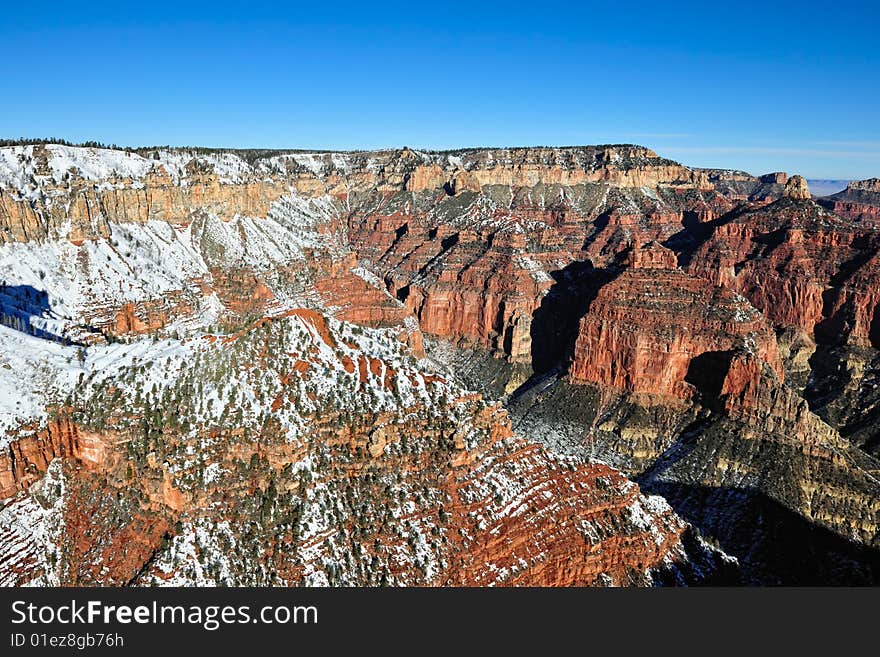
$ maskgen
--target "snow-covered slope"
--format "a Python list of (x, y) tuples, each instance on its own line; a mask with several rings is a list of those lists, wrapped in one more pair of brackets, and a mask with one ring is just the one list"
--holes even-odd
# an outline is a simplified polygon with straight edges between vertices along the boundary
[[(267, 217), (237, 217), (226, 223), (208, 212), (182, 227), (156, 220), (141, 224), (110, 224), (108, 238), (86, 240), (77, 245), (65, 239), (23, 243), (13, 242), (0, 245), (0, 309), (7, 315), (18, 315), (24, 324), (61, 336), (88, 323), (100, 328), (110, 322), (123, 304), (159, 300), (172, 293), (183, 292), (195, 315), (211, 309), (217, 300), (205, 291), (211, 286), (213, 268), (246, 268), (269, 278), (276, 297), (294, 302), (307, 281), (279, 277), (277, 268), (305, 264), (305, 251), (331, 254), (336, 248), (327, 236), (319, 234), (315, 228), (336, 211), (329, 200), (306, 200), (291, 194), (273, 204)], [(69, 337), (77, 339), (75, 330)]]

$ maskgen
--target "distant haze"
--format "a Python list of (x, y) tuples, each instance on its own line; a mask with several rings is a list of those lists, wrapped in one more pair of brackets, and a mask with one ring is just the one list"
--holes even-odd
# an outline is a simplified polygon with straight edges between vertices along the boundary
[(807, 179), (808, 185), (813, 196), (827, 196), (839, 192), (846, 188), (851, 181), (847, 180)]

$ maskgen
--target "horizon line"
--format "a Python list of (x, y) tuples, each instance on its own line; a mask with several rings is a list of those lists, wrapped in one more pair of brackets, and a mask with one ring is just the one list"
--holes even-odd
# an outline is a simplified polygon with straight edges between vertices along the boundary
[[(73, 141), (57, 137), (28, 137), (0, 138), (0, 148), (45, 144), (81, 148), (96, 148), (128, 152), (153, 151), (162, 149), (222, 152), (237, 152), (260, 151), (303, 154), (338, 154), (377, 153), (409, 150), (416, 152), (439, 154), (491, 150), (508, 150), (553, 149), (564, 150), (586, 148), (619, 147), (641, 148), (652, 152), (661, 159), (669, 160), (692, 170), (720, 170), (741, 172), (756, 177), (776, 172), (788, 173), (787, 170), (769, 168), (762, 173), (757, 174), (733, 167), (721, 166), (703, 166), (691, 165), (662, 153), (667, 152), (702, 154), (746, 153), (791, 155), (824, 154), (834, 157), (853, 157), (860, 159), (880, 158), (880, 153), (835, 151), (773, 147), (732, 147), (720, 146), (692, 147), (684, 146), (654, 147), (633, 142), (616, 142), (555, 145), (547, 144), (503, 146), (494, 145), (449, 147), (444, 148), (428, 147), (414, 147), (407, 145), (366, 148), (322, 148), (243, 146), (213, 146), (158, 144), (136, 146), (107, 143), (96, 140)], [(835, 177), (791, 173), (791, 175), (802, 175), (806, 180), (825, 181), (848, 181), (870, 179), (878, 176), (865, 178)]]

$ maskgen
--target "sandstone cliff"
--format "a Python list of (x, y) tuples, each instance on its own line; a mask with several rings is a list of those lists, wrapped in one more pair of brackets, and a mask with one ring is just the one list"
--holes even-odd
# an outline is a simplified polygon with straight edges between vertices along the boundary
[(860, 181), (852, 181), (846, 189), (821, 200), (823, 206), (844, 217), (872, 226), (880, 226), (880, 179), (873, 178)]
[(710, 183), (728, 198), (741, 201), (768, 202), (776, 200), (782, 196), (784, 187), (788, 180), (788, 175), (784, 172), (778, 172), (757, 176), (742, 171), (719, 169), (703, 169)]
[(690, 258), (689, 271), (737, 291), (748, 299), (776, 325), (794, 327), (828, 340), (870, 340), (875, 304), (873, 292), (860, 281), (866, 277), (872, 281), (877, 272), (869, 263), (878, 248), (877, 233), (869, 230), (861, 230), (850, 222), (823, 209), (810, 201), (788, 198), (766, 207), (739, 214), (716, 226), (711, 235)]
[(654, 242), (634, 249), (630, 265), (610, 283), (601, 288), (581, 321), (569, 374), (573, 381), (596, 383), (623, 390), (673, 396), (686, 399), (694, 394), (693, 381), (703, 376), (701, 368), (712, 368), (711, 358), (743, 347), (752, 350), (782, 378), (782, 366), (774, 334), (764, 318), (744, 299), (725, 289), (678, 270), (674, 253)]

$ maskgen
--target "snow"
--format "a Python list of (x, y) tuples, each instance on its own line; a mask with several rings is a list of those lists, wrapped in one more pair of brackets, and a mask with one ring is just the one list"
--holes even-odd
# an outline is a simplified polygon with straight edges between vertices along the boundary
[(221, 183), (227, 184), (243, 182), (251, 178), (254, 172), (248, 163), (234, 153), (226, 152), (203, 154), (194, 153), (183, 150), (158, 150), (159, 159), (151, 161), (156, 164), (161, 164), (176, 183), (185, 185), (187, 177), (186, 168), (188, 164), (194, 160), (200, 164), (212, 168)]
[(387, 288), (382, 281), (377, 275), (363, 267), (355, 267), (350, 271), (372, 286), (384, 292), (387, 292)]
[[(427, 360), (416, 361), (399, 339), (399, 328), (371, 329), (332, 319), (301, 283), (285, 281), (279, 272), (305, 260), (313, 250), (332, 255), (344, 253), (344, 235), (327, 235), (324, 227), (339, 224), (340, 203), (329, 197), (306, 199), (293, 190), (271, 205), (266, 218), (238, 216), (226, 221), (205, 210), (178, 227), (158, 220), (142, 224), (109, 224), (109, 237), (72, 245), (65, 233), (47, 241), (0, 245), (0, 301), (3, 320), (0, 335), (0, 449), (9, 445), (10, 433), (25, 423), (44, 424), (48, 407), (69, 397), (84, 414), (105, 408), (108, 389), (123, 399), (111, 410), (140, 411), (190, 386), (199, 390), (177, 408), (189, 428), (181, 430), (184, 445), (164, 466), (178, 488), (220, 486), (228, 474), (222, 462), (207, 459), (225, 446), (206, 429), (228, 426), (227, 411), (241, 411), (236, 427), (255, 434), (269, 413), (279, 422), (283, 438), (296, 447), (309, 443), (315, 416), (326, 411), (383, 414), (386, 428), (421, 415), (430, 424), (441, 420), (457, 427), (455, 438), (471, 449), (485, 442), (485, 430), (469, 420), (485, 402), (448, 403), (466, 392)], [(321, 176), (329, 164), (346, 172), (354, 160), (347, 154), (285, 154), (260, 163), (257, 172), (235, 153), (197, 154), (179, 150), (158, 150), (156, 159), (120, 151), (49, 146), (48, 174), (38, 176), (32, 146), (0, 149), (0, 186), (28, 196), (53, 193), (47, 182), (59, 183), (70, 168), (102, 186), (142, 185), (144, 177), (161, 165), (178, 185), (187, 185), (191, 163), (213, 168), (222, 183), (242, 182), (290, 160)], [(236, 584), (235, 531), (228, 521), (216, 523), (207, 517), (187, 517), (168, 548), (156, 556), (151, 583), (211, 585)], [(303, 501), (300, 554), (307, 584), (356, 583), (350, 538), (338, 530), (339, 496), (327, 481), (307, 487)], [(39, 486), (64, 488), (55, 462), (41, 484), (0, 509), (0, 543), (41, 564), (49, 564), (60, 521), (60, 498), (41, 504)], [(463, 501), (479, 502), (486, 511), (474, 518), (479, 529), (499, 533), (506, 518), (528, 515), (534, 500), (553, 501), (549, 479), (524, 488), (516, 470), (494, 455), (481, 460), (473, 485), (461, 491)], [(123, 343), (76, 346), (62, 343), (82, 324), (108, 322), (122, 303), (162, 300), (179, 293), (194, 307), (192, 314), (175, 319), (162, 339), (134, 338)], [(225, 312), (217, 293), (203, 293), (199, 281), (211, 284), (213, 268), (245, 268), (264, 277), (274, 293), (270, 323), (231, 336), (207, 332)], [(430, 521), (408, 517), (415, 513), (414, 491), (403, 485), (403, 498), (389, 502), (391, 515), (405, 524), (409, 549), (398, 545), (396, 559), (419, 566), (427, 582), (442, 569)], [(501, 231), (526, 233), (542, 229), (544, 223), (519, 220), (489, 198), (483, 197), (454, 221), (490, 225)], [(664, 512), (657, 500), (637, 498), (632, 508), (633, 522), (655, 531), (650, 514)], [(541, 264), (521, 253), (514, 262), (540, 284), (551, 280)], [(523, 561), (489, 567), (498, 584), (528, 565)], [(318, 308), (331, 338), (305, 313), (286, 311), (305, 307)], [(380, 290), (386, 290), (381, 278), (359, 266), (351, 271)], [(291, 465), (295, 474), (316, 469), (312, 454)], [(427, 442), (406, 447), (412, 455), (437, 448)], [(384, 450), (392, 458), (402, 453), (400, 444), (389, 441)], [(368, 171), (382, 166), (382, 156), (367, 158)], [(57, 577), (47, 568), (41, 583), (56, 583)], [(269, 359), (261, 352), (270, 339), (275, 346)], [(448, 164), (462, 167), (461, 157), (447, 156)], [(370, 358), (363, 381), (358, 364)], [(418, 330), (416, 319), (407, 317), (406, 328)], [(188, 338), (170, 337), (179, 328)]]
[(45, 242), (10, 243), (0, 246), (0, 284), (7, 286), (23, 286), (46, 294), (51, 314), (64, 324), (74, 323), (89, 311), (111, 305), (154, 299), (173, 291), (189, 289), (192, 279), (207, 275), (207, 267), (191, 243), (186, 242), (187, 233), (180, 233), (167, 223), (152, 221), (144, 225), (128, 224), (124, 226), (111, 225), (110, 240), (87, 240), (80, 248), (63, 239)]
[[(110, 224), (110, 239), (90, 239), (78, 246), (61, 237), (43, 242), (9, 243), (0, 245), (0, 305), (8, 325), (16, 318), (33, 328), (61, 336), (79, 324), (113, 321), (106, 310), (117, 309), (124, 303), (168, 299), (170, 295), (181, 293), (209, 321), (219, 313), (217, 297), (203, 295), (197, 281), (211, 281), (211, 267), (245, 267), (269, 276), (279, 303), (293, 304), (298, 303), (296, 282), (279, 281), (278, 266), (305, 260), (305, 252), (319, 250), (333, 254), (335, 247), (331, 238), (318, 232), (318, 225), (335, 217), (338, 210), (331, 199), (305, 199), (291, 192), (272, 204), (266, 218), (236, 216), (230, 221), (223, 221), (209, 213), (196, 217), (185, 227), (177, 227), (165, 222), (152, 220), (144, 224)], [(31, 294), (35, 299), (44, 294), (44, 303), (24, 303), (23, 294)]]
[(322, 155), (310, 154), (296, 154), (288, 156), (288, 157), (307, 169), (314, 174), (318, 174), (323, 170), (324, 164)]
[(542, 265), (526, 255), (519, 254), (515, 256), (515, 261), (518, 266), (528, 271), (535, 282), (540, 283), (552, 282), (552, 278), (544, 269)]
[(332, 153), (330, 157), (334, 167), (344, 173), (350, 172), (352, 168), (350, 161), (345, 157), (338, 153)]
[(24, 196), (32, 198), (32, 191), (28, 185), (31, 178), (39, 183), (48, 182), (59, 184), (68, 172), (75, 168), (80, 176), (86, 180), (104, 183), (120, 178), (142, 179), (153, 167), (153, 162), (133, 153), (110, 149), (75, 147), (51, 144), (46, 146), (48, 173), (38, 170), (38, 160), (34, 158), (35, 146), (17, 146), (0, 148), (0, 186), (16, 190)]
[[(232, 559), (235, 554), (236, 539), (228, 521), (222, 521), (216, 524), (204, 518), (197, 519), (184, 523), (180, 533), (176, 534), (168, 549), (161, 553), (154, 567), (154, 572), (161, 576), (150, 577), (150, 584), (162, 586), (187, 586), (210, 587), (234, 585)], [(221, 536), (225, 544), (221, 546)]]
[[(434, 371), (427, 361), (418, 363), (409, 356), (395, 329), (367, 329), (329, 318), (325, 320), (336, 345), (328, 344), (306, 315), (279, 316), (270, 328), (286, 345), (269, 366), (278, 376), (267, 376), (265, 366), (256, 366), (252, 351), (261, 348), (262, 342), (245, 335), (230, 342), (209, 335), (182, 340), (170, 338), (157, 341), (143, 339), (132, 342), (90, 347), (82, 366), (74, 369), (64, 380), (69, 386), (58, 385), (61, 394), (65, 394), (80, 372), (85, 374), (85, 382), (76, 389), (80, 400), (109, 385), (119, 388), (131, 399), (144, 391), (156, 390), (159, 395), (165, 389), (180, 385), (180, 380), (195, 367), (201, 372), (198, 376), (204, 387), (204, 394), (193, 420), (196, 426), (210, 426), (221, 422), (224, 408), (231, 406), (243, 409), (242, 425), (257, 428), (259, 416), (278, 398), (285, 403), (273, 412), (287, 432), (289, 441), (299, 440), (310, 428), (310, 416), (329, 403), (335, 407), (382, 411), (411, 406), (418, 402), (432, 404), (448, 387), (438, 382), (428, 383), (425, 377)], [(345, 367), (365, 357), (382, 361), (377, 375), (369, 372), (362, 383), (357, 367), (351, 372)], [(296, 372), (296, 364), (305, 359), (310, 364), (305, 372)], [(52, 346), (76, 355), (76, 348)], [(9, 382), (10, 397), (14, 398), (14, 381)]]
[(35, 337), (0, 325), (0, 450), (9, 445), (10, 437), (6, 432), (24, 423), (41, 423), (47, 418), (46, 405), (48, 399), (62, 399), (73, 386), (80, 375), (86, 371), (80, 360), (82, 352), (78, 347), (64, 346), (55, 342)]
[(32, 486), (30, 494), (0, 502), (0, 553), (4, 556), (3, 567), (0, 571), (0, 586), (13, 586), (20, 585), (17, 572), (21, 571), (27, 586), (59, 586), (60, 582), (56, 564), (62, 563), (58, 539), (64, 528), (63, 511), (66, 495), (66, 488), (61, 469), (61, 461), (57, 459), (50, 464), (44, 477)]
[(32, 181), (42, 186), (46, 183), (60, 185), (67, 174), (74, 170), (83, 179), (97, 184), (102, 190), (126, 186), (124, 180), (129, 180), (128, 186), (143, 186), (143, 181), (149, 173), (158, 173), (162, 166), (176, 184), (186, 185), (189, 177), (186, 171), (187, 165), (194, 160), (202, 166), (213, 169), (221, 183), (237, 183), (253, 178), (255, 173), (251, 166), (236, 154), (228, 152), (202, 154), (179, 149), (172, 150), (158, 149), (158, 159), (153, 158), (150, 152), (146, 156), (121, 150), (48, 144), (45, 148), (47, 169), (40, 168), (40, 158), (34, 155), (40, 151), (40, 146), (16, 146), (0, 148), (0, 187), (14, 190), (26, 198), (36, 198), (39, 194)]

